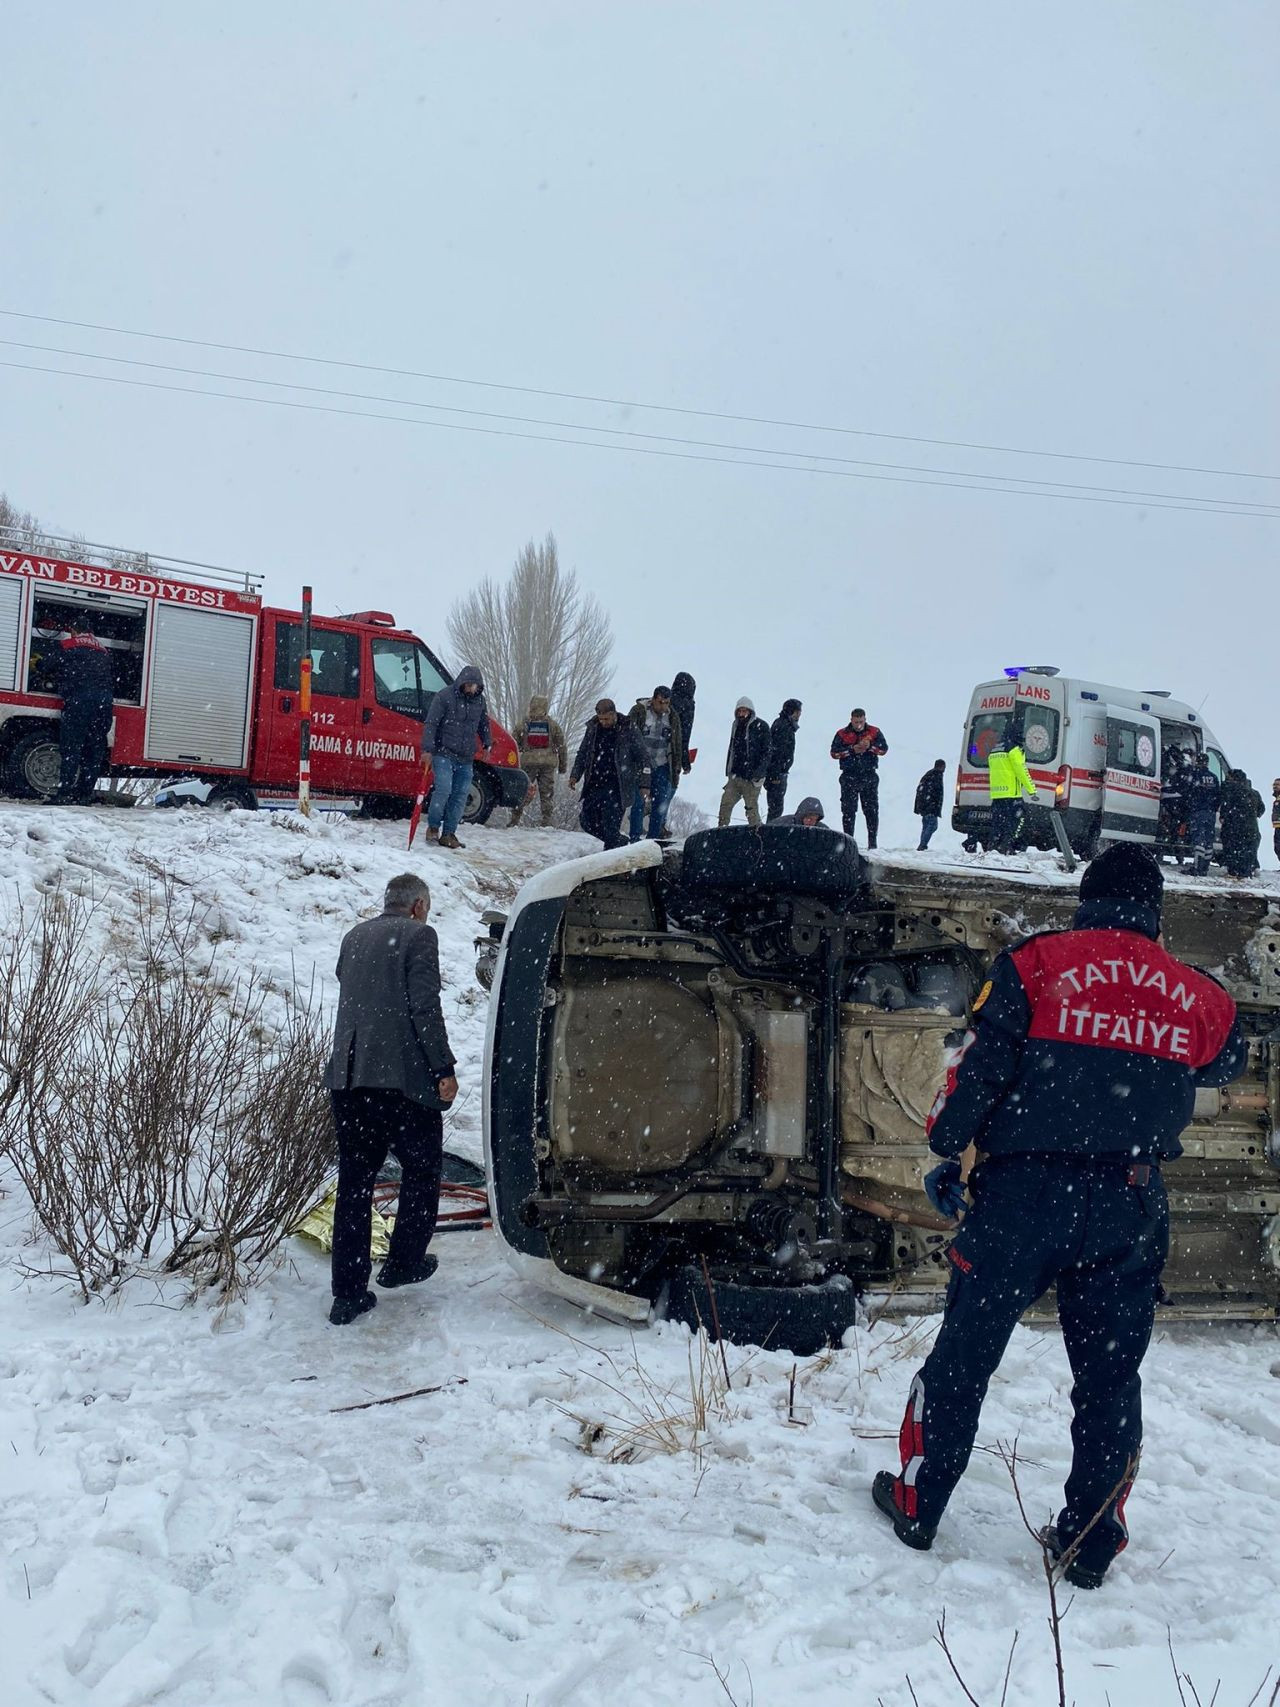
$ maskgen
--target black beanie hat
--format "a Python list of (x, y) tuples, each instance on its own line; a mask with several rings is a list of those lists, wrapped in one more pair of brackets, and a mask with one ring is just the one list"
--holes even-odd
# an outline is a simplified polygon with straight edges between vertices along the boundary
[(1141, 844), (1124, 842), (1112, 845), (1090, 862), (1081, 880), (1079, 894), (1082, 902), (1099, 900), (1128, 902), (1149, 908), (1159, 917), (1163, 901), (1164, 878), (1159, 864), (1153, 855)]

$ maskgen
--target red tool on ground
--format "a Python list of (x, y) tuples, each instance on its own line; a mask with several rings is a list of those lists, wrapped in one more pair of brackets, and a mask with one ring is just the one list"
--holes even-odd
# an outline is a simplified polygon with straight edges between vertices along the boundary
[(408, 846), (411, 849), (419, 826), (428, 789), (428, 780), (431, 775), (431, 766), (429, 760), (424, 764), (410, 819)]

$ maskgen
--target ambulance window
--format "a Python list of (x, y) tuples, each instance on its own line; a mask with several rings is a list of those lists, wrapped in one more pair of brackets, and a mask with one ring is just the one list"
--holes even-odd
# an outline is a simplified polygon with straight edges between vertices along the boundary
[[(312, 627), (312, 695), (328, 697), (358, 698), (360, 690), (360, 637), (356, 633)], [(274, 684), (277, 690), (298, 691), (300, 686), (300, 663), (302, 647), (301, 623), (279, 622), (276, 626)]]
[(417, 667), (418, 660), (417, 649), (412, 642), (387, 638), (375, 638), (371, 641), (375, 695), (378, 704), (390, 710), (422, 720), (425, 714)]
[(1152, 731), (1146, 726), (1118, 720), (1107, 720), (1107, 762), (1109, 768), (1154, 777), (1157, 769), (1156, 741)]
[[(1057, 750), (1060, 723), (1059, 711), (1049, 706), (1029, 705), (1020, 709), (1023, 745), (1029, 764), (1044, 764), (1052, 758)], [(987, 770), (991, 750), (1004, 738), (1011, 714), (1006, 711), (979, 714), (972, 720), (967, 745), (967, 761), (976, 768)]]
[(143, 608), (105, 607), (85, 602), (37, 596), (34, 602), (27, 691), (33, 693), (59, 693), (58, 658), (60, 643), (71, 621), (96, 636), (108, 650), (112, 667), (114, 699), (136, 705), (141, 703), (143, 654), (145, 645), (146, 613)]

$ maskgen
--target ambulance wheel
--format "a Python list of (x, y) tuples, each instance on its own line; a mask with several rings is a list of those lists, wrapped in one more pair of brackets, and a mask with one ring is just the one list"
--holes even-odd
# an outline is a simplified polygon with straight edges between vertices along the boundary
[(37, 730), (23, 736), (14, 743), (5, 761), (5, 784), (10, 796), (25, 799), (48, 799), (57, 791), (60, 781), (60, 749), (55, 725), (52, 731)]
[(478, 767), (474, 772), (463, 810), (463, 820), (470, 824), (483, 824), (489, 819), (499, 802), (497, 790), (491, 778)]
[(241, 810), (254, 811), (258, 809), (259, 803), (255, 792), (247, 783), (227, 781), (216, 785), (210, 792), (205, 803), (207, 808), (219, 811)]

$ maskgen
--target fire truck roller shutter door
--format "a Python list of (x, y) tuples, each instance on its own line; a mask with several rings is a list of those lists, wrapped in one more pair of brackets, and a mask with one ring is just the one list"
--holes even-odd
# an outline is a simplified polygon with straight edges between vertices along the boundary
[(17, 674), (24, 582), (16, 577), (0, 579), (0, 690), (12, 691), (18, 688)]
[(153, 653), (144, 755), (147, 760), (168, 763), (194, 762), (233, 769), (245, 767), (248, 757), (255, 619), (243, 614), (202, 610), (180, 605), (157, 604), (152, 644)]

